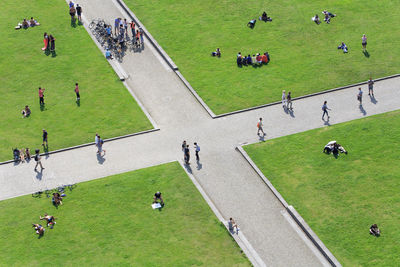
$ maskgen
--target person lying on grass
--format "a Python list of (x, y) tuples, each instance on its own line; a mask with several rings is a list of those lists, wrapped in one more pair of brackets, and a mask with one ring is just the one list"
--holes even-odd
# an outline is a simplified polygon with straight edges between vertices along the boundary
[(25, 106), (25, 107), (21, 112), (23, 116), (23, 118), (28, 117), (31, 113), (31, 111), (28, 105)]
[(38, 236), (43, 236), (45, 230), (42, 225), (38, 224), (32, 224), (32, 228), (33, 226), (36, 232), (36, 234), (40, 235)]
[(221, 56), (221, 52), (219, 48), (217, 48), (216, 51), (212, 52), (211, 55), (214, 56), (220, 57)]
[(324, 21), (328, 24), (330, 23), (330, 19), (337, 16), (335, 15), (337, 14), (334, 14), (330, 12), (329, 12), (326, 10), (322, 11), (322, 12), (324, 15)]
[(371, 225), (371, 226), (369, 230), (370, 234), (376, 236), (376, 237), (380, 236), (380, 230), (377, 225), (378, 224), (375, 224)]
[(158, 199), (159, 200), (161, 205), (164, 206), (164, 203), (161, 192), (157, 191), (154, 195), (153, 199), (153, 203), (158, 203)]
[(342, 49), (344, 53), (347, 53), (348, 51), (348, 49), (345, 43), (343, 42), (342, 41), (341, 45), (338, 46), (338, 49)]
[(49, 228), (49, 225), (51, 229), (53, 228), (54, 224), (56, 224), (55, 220), (56, 218), (54, 216), (48, 215), (46, 212), (43, 217), (41, 216), (39, 216), (40, 220), (45, 220), (47, 221), (47, 225)]
[(313, 18), (312, 16), (312, 21), (314, 21), (318, 26), (321, 22), (318, 15), (319, 14), (316, 14)]

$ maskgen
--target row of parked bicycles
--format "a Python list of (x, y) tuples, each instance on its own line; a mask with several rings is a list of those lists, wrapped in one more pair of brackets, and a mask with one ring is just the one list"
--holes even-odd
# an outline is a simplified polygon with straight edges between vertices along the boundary
[(65, 193), (66, 190), (72, 191), (76, 186), (76, 184), (70, 184), (68, 185), (63, 185), (53, 189), (48, 189), (43, 191), (39, 191), (34, 193), (32, 193), (32, 197), (39, 198), (40, 198), (45, 195), (48, 198), (52, 197), (53, 193), (57, 193), (56, 192), (61, 194)]
[(120, 34), (114, 36), (111, 25), (106, 23), (103, 19), (95, 19), (89, 24), (89, 28), (94, 36), (95, 36), (97, 40), (103, 47), (105, 49), (110, 51), (112, 56), (118, 60), (121, 61), (127, 50), (133, 51), (137, 51), (141, 49), (142, 45), (140, 41), (134, 36), (131, 37), (126, 33), (122, 35)]

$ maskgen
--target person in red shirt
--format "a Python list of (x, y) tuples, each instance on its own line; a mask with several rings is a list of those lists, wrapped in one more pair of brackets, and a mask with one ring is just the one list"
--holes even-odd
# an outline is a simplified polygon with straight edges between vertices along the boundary
[(75, 100), (78, 101), (80, 100), (79, 88), (78, 83), (76, 83), (75, 90), (74, 90), (76, 94), (77, 99)]
[(135, 24), (133, 20), (132, 20), (130, 24), (130, 28), (132, 33), (132, 37), (136, 36), (135, 35)]
[(45, 88), (43, 88), (39, 87), (38, 93), (39, 95), (40, 105), (44, 105), (44, 92)]
[(262, 62), (264, 63), (268, 63), (268, 59), (266, 55), (264, 55), (266, 54), (262, 55)]

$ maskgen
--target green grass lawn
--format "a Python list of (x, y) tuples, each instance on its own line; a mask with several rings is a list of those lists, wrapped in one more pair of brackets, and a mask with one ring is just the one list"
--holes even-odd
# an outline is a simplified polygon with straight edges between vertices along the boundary
[[(276, 101), (280, 99), (282, 90), (291, 91), (294, 97), (368, 80), (370, 74), (374, 78), (398, 73), (400, 65), (400, 32), (396, 22), (400, 14), (399, 1), (385, 0), (379, 2), (370, 0), (339, 1), (327, 0), (283, 0), (279, 1), (249, 0), (226, 0), (222, 1), (206, 0), (201, 1), (195, 0), (126, 0), (124, 1), (139, 18), (174, 61), (188, 81), (216, 114), (227, 112)], [(239, 51), (246, 55), (269, 51), (272, 62), (259, 68), (248, 67), (238, 68), (236, 64), (236, 56)], [(321, 18), (324, 8), (338, 15), (329, 24), (323, 23), (316, 25), (310, 18), (317, 13)], [(265, 9), (272, 18), (272, 22), (265, 23), (258, 20), (253, 31), (245, 26), (249, 20), (260, 16)], [(369, 57), (363, 56), (361, 44), (361, 38), (364, 32), (367, 36)], [(343, 40), (349, 48), (349, 53), (345, 54), (336, 48)], [(222, 50), (222, 58), (214, 58), (209, 55), (218, 47)]]
[[(27, 266), (45, 265), (58, 266), (218, 266), (251, 266), (248, 261), (223, 225), (217, 219), (179, 164), (177, 162), (126, 173), (80, 184), (64, 198), (63, 205), (56, 209), (48, 197), (34, 198), (29, 195), (7, 200), (0, 202), (0, 233), (2, 237), (0, 241), (0, 265)], [(46, 212), (57, 218), (54, 229), (46, 229), (44, 236), (39, 239), (30, 224), (39, 222), (39, 216)], [(161, 211), (151, 209), (152, 197), (157, 190), (161, 191), (166, 204)]]
[[(400, 156), (399, 141), (400, 135), (400, 110), (362, 119), (275, 139), (244, 147), (247, 152), (289, 204), (293, 205), (325, 244), (344, 266), (394, 266), (399, 262), (400, 248), (400, 194), (399, 164)], [(338, 158), (322, 153), (324, 145), (334, 139), (346, 148), (348, 155), (340, 154)], [(382, 231), (381, 237), (377, 238), (369, 235), (369, 227), (376, 222)]]
[[(2, 95), (0, 102), (0, 113), (2, 117), (0, 121), (0, 162), (12, 158), (12, 147), (38, 149), (42, 143), (41, 134), (43, 128), (47, 129), (49, 136), (49, 149), (53, 150), (93, 141), (94, 136), (97, 131), (104, 139), (153, 128), (144, 114), (107, 62), (102, 54), (85, 30), (83, 26), (71, 27), (68, 6), (64, 0), (13, 1), (5, 0), (2, 4), (2, 15), (0, 15), (0, 32), (3, 37), (0, 43), (0, 91)], [(56, 57), (43, 54), (43, 32), (54, 35), (56, 39)], [(36, 28), (13, 30), (17, 23), (32, 16), (42, 24)], [(38, 91), (38, 86), (45, 87), (45, 108), (42, 112), (39, 104)], [(76, 81), (80, 84), (81, 97), (80, 106), (77, 105), (74, 89)], [(28, 104), (32, 111), (31, 117), (23, 119), (20, 111)]]

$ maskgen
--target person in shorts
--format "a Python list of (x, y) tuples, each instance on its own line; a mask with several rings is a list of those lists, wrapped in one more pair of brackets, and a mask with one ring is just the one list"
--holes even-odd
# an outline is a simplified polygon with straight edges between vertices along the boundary
[(76, 12), (78, 17), (78, 21), (81, 22), (82, 20), (81, 21), (82, 7), (78, 4), (77, 3)]
[(365, 53), (366, 52), (367, 42), (367, 38), (365, 34), (363, 34), (362, 39), (362, 44), (363, 52)]
[(370, 97), (371, 93), (373, 97), (374, 95), (373, 90), (374, 82), (370, 76), (370, 79), (368, 81), (368, 86), (369, 92), (368, 94)]
[(265, 135), (265, 134), (263, 130), (263, 125), (262, 118), (259, 118), (259, 120), (257, 124), (258, 132), (257, 130), (257, 134), (258, 136), (261, 130), (262, 133), (264, 137)]
[(41, 170), (45, 169), (42, 165), (41, 161), (41, 157), (39, 153), (40, 152), (39, 149), (36, 149), (35, 152), (36, 153), (34, 157), (35, 162), (36, 160), (36, 165), (34, 170), (37, 171), (37, 168), (39, 164), (41, 168)]
[(45, 104), (44, 101), (44, 94), (45, 88), (43, 88), (39, 87), (38, 93), (39, 97), (40, 105), (44, 105)]
[(360, 86), (357, 96), (357, 100), (359, 101), (361, 107), (362, 103), (362, 97), (363, 93), (361, 89), (361, 88)]

